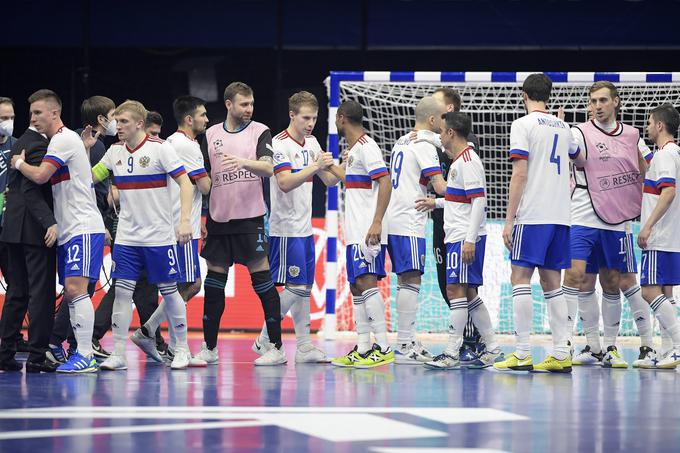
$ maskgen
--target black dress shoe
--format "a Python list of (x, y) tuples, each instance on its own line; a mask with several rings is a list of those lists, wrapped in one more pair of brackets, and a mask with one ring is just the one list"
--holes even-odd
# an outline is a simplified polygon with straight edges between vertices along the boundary
[(17, 361), (13, 358), (9, 359), (8, 359), (1, 361), (0, 362), (0, 370), (5, 371), (21, 371), (23, 367), (21, 363)]
[(26, 361), (26, 373), (35, 373), (46, 372), (48, 373), (55, 372), (60, 364), (52, 362), (46, 359), (38, 362), (30, 361)]

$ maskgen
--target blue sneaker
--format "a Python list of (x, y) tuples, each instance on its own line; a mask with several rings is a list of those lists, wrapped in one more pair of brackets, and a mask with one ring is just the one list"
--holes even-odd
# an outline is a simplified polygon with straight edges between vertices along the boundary
[(59, 373), (88, 373), (95, 372), (99, 369), (96, 360), (93, 356), (88, 359), (76, 351), (70, 357), (68, 362), (58, 367), (56, 371)]
[(49, 349), (45, 353), (47, 358), (54, 363), (58, 363), (63, 364), (67, 362), (66, 353), (61, 345), (53, 346), (55, 345), (49, 345)]
[(478, 354), (476, 353), (475, 349), (466, 344), (461, 347), (459, 354), (459, 360), (461, 366), (466, 366), (472, 364), (476, 362), (478, 358)]

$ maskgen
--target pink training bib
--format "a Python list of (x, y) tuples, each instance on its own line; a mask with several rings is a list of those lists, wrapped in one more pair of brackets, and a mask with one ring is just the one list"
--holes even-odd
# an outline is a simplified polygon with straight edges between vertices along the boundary
[(637, 218), (641, 213), (642, 190), (642, 179), (639, 167), (639, 154), (638, 147), (639, 133), (636, 128), (619, 123), (615, 131), (608, 133), (597, 127), (594, 122), (590, 121), (576, 126), (583, 134), (586, 146), (587, 158), (585, 166), (580, 170), (585, 172), (588, 187), (576, 186), (579, 188), (588, 190), (595, 213), (604, 223), (615, 225)]

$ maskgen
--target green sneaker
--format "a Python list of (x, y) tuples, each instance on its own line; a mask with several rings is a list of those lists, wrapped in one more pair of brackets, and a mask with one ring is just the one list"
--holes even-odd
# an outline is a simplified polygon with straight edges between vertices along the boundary
[(363, 358), (357, 351), (358, 346), (355, 346), (347, 355), (333, 359), (331, 360), (331, 364), (335, 366), (342, 367), (352, 367), (359, 361), (363, 359)]
[(495, 370), (505, 371), (509, 370), (518, 371), (531, 371), (533, 368), (533, 360), (531, 355), (529, 355), (523, 359), (518, 358), (514, 353), (509, 354), (511, 355), (506, 356), (504, 360), (496, 361), (493, 366)]
[(394, 362), (394, 353), (388, 346), (385, 351), (381, 350), (380, 345), (374, 344), (372, 349), (362, 356), (362, 359), (358, 361), (354, 364), (354, 367), (360, 369), (366, 369), (388, 364)]

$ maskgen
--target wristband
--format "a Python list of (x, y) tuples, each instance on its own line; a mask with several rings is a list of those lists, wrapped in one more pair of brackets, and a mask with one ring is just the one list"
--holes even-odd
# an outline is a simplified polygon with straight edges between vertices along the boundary
[(436, 198), (435, 201), (435, 206), (437, 209), (441, 209), (444, 208), (445, 200), (445, 198)]
[(18, 159), (15, 164), (15, 168), (16, 170), (20, 170), (20, 167), (24, 164), (24, 160), (20, 159)]

